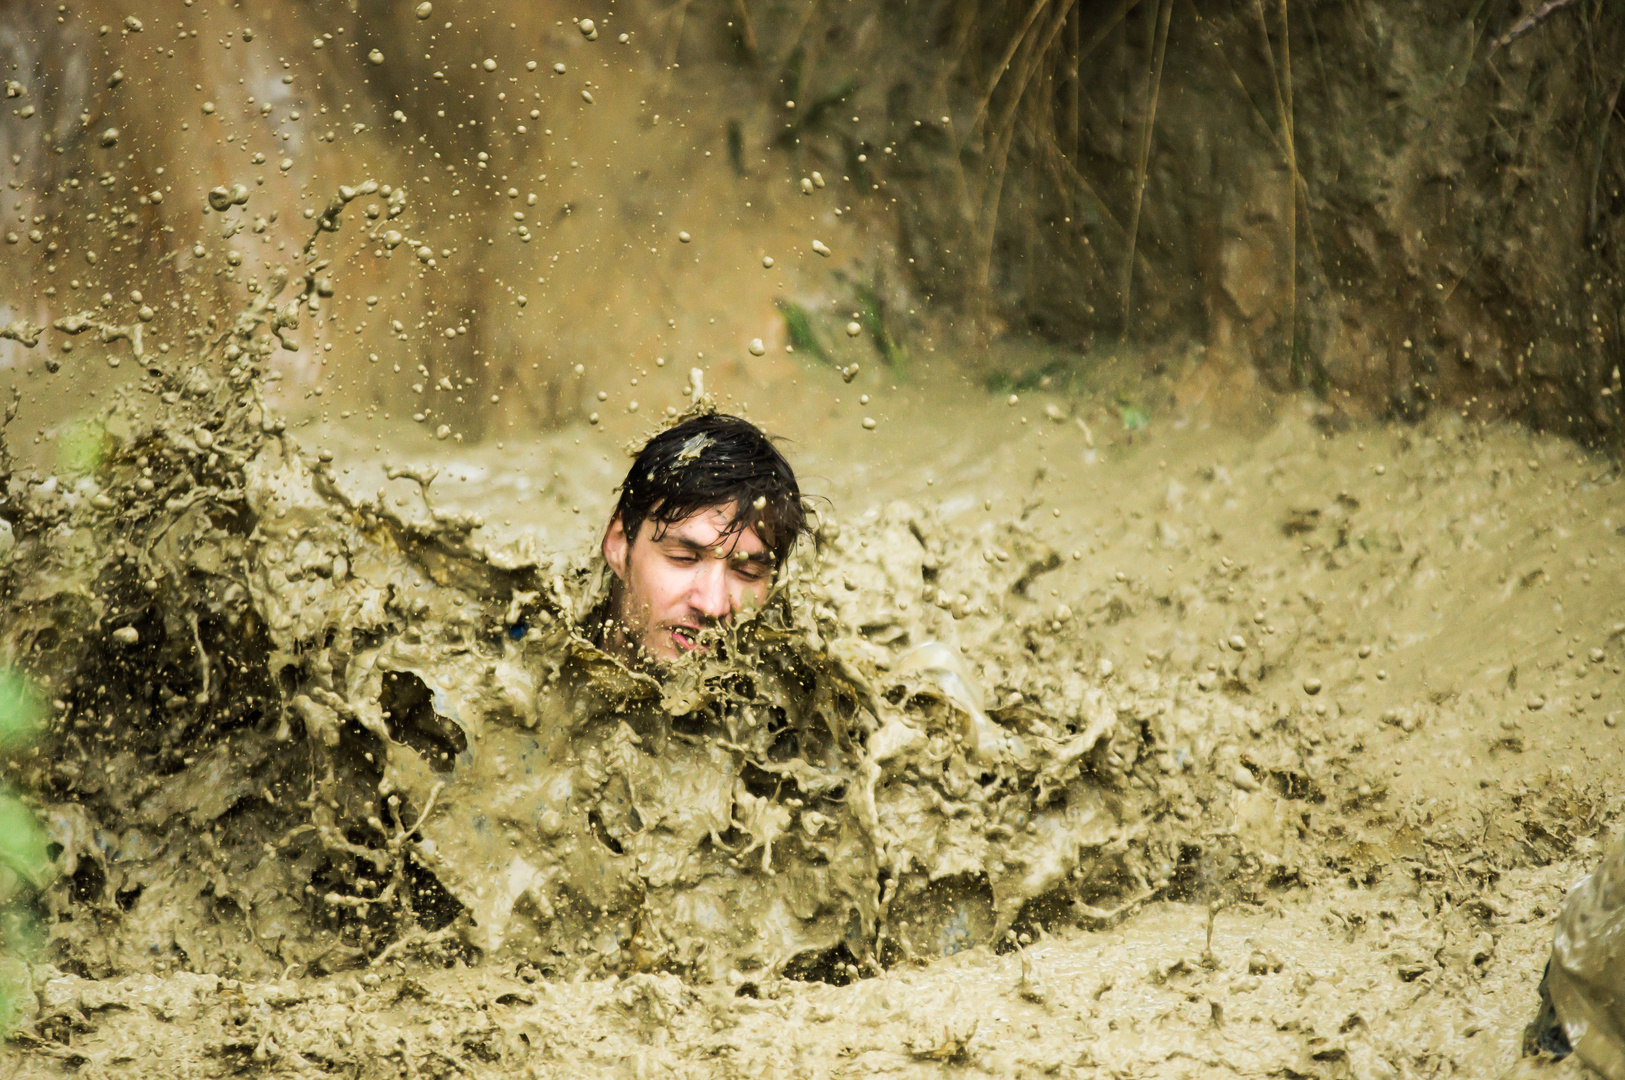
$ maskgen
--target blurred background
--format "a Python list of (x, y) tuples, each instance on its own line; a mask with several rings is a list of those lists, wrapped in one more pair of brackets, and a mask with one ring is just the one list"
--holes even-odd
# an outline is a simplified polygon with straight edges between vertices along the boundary
[[(1616, 129), (1625, 62), (1625, 10), (1601, 0), (664, 0), (626, 2), (331, 0), (269, 4), (205, 0), (0, 2), (3, 202), (0, 326), (93, 311), (143, 326), (148, 347), (194, 348), (279, 266), (292, 266), (336, 187), (372, 179), (407, 195), (400, 247), (366, 238), (365, 199), (323, 247), (332, 288), (280, 356), (278, 395), (295, 415), (490, 441), (591, 421), (630, 433), (683, 402), (695, 366), (711, 390), (790, 418), (807, 407), (809, 384), (932, 387), (955, 395), (1069, 390), (1109, 372), (1124, 382), (1124, 420), (1167, 405), (1248, 414), (1279, 391), (1309, 391), (1325, 424), (1454, 409), (1472, 417), (1508, 416), (1616, 449), (1624, 133)], [(51, 334), (35, 349), (0, 340), (0, 367), (24, 396), (14, 443), (45, 442), (132, 369), (126, 347)], [(211, 210), (210, 192), (244, 195)]]

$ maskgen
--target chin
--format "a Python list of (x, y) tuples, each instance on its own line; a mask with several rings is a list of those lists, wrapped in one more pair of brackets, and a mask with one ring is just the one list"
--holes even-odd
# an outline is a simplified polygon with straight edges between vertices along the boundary
[(648, 660), (664, 664), (673, 663), (683, 655), (683, 651), (674, 644), (667, 635), (663, 635), (646, 637), (641, 643), (641, 653)]

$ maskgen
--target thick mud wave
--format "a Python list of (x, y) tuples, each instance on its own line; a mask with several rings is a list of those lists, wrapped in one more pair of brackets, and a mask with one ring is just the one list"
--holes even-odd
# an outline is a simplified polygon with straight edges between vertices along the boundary
[[(629, 668), (595, 646), (592, 619), (605, 590), (595, 553), (491, 547), (476, 516), (435, 508), (432, 471), (400, 466), (374, 498), (343, 494), (329, 454), (302, 451), (260, 395), (265, 362), (319, 294), (314, 253), (300, 292), (280, 308), (278, 279), (223, 328), (201, 328), (184, 360), (134, 349), (147, 372), (92, 425), (93, 466), (78, 478), (5, 476), (11, 546), (0, 568), (4, 660), (33, 678), (53, 705), (42, 741), (12, 762), (50, 833), (56, 878), (38, 897), (57, 962), (89, 976), (168, 968), (257, 975), (344, 970), (417, 952), (518, 956), (548, 974), (655, 970), (736, 982), (782, 974), (841, 982), (904, 957), (943, 955), (1056, 920), (1105, 924), (1151, 896), (1202, 891), (1205, 865), (1224, 857), (1228, 882), (1248, 857), (1260, 880), (1291, 868), (1239, 852), (1233, 837), (1196, 838), (1193, 827), (1214, 774), (1246, 789), (1295, 775), (1290, 761), (1251, 767), (1195, 746), (1204, 708), (1235, 708), (1211, 697), (1183, 700), (1177, 679), (1125, 681), (1085, 649), (1066, 608), (1015, 617), (1004, 609), (1062, 562), (1018, 520), (970, 531), (900, 502), (861, 529), (843, 530), (830, 513), (765, 605), (719, 638), (708, 656), (657, 674)], [(322, 219), (334, 229), (350, 191)]]

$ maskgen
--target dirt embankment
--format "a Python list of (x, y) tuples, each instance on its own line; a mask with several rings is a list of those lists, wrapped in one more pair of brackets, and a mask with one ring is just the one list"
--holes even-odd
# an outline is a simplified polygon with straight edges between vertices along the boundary
[(757, 23), (766, 72), (788, 96), (827, 105), (805, 135), (806, 116), (784, 112), (808, 151), (890, 181), (905, 277), (963, 337), (1035, 334), (1057, 345), (1057, 354), (1008, 370), (971, 355), (973, 374), (1023, 386), (1083, 376), (1117, 340), (1195, 339), (1207, 353), (1183, 393), (1231, 409), (1257, 386), (1311, 389), (1338, 415), (1415, 419), (1435, 409), (1513, 418), (1617, 450), (1621, 299), (1619, 58), (1625, 54), (1625, 21), (1616, 9), (1558, 5), (1526, 3), (1278, 4), (1176, 2), (1004, 5), (944, 0), (903, 11), (876, 4), (814, 11), (771, 5)]
[[(335, 185), (368, 173), (410, 186), (423, 208), (421, 235), (447, 273), (420, 279), (402, 259), (348, 271), (307, 340), (281, 359), (286, 399), (379, 419), (431, 413), (460, 436), (504, 438), (603, 409), (575, 365), (622, 384), (664, 361), (723, 360), (712, 386), (750, 385), (748, 343), (826, 353), (856, 321), (870, 361), (902, 374), (950, 343), (958, 372), (998, 388), (1079, 385), (1120, 340), (1195, 343), (1181, 397), (1231, 411), (1263, 387), (1311, 389), (1339, 416), (1416, 418), (1435, 408), (1511, 418), (1615, 448), (1619, 327), (1617, 69), (1625, 28), (1615, 11), (1568, 5), (1522, 30), (1517, 4), (1282, 6), (1260, 20), (1254, 4), (1043, 5), (1019, 12), (945, 0), (903, 13), (879, 6), (592, 10), (602, 34), (588, 42), (565, 10), (533, 5), (414, 15), (414, 5), (308, 6), (261, 25), (223, 4), (194, 4), (173, 24), (158, 11), (18, 9), (10, 29), (16, 60), (0, 141), (15, 167), (12, 259), (2, 270), (10, 319), (108, 303), (124, 318), (147, 306), (155, 332), (182, 333), (240, 280), (259, 280), (299, 237), (304, 211)], [(198, 212), (208, 189), (242, 183), (252, 196), (241, 230)], [(65, 415), (60, 398), (30, 394), (28, 421), (44, 435)], [(1032, 336), (1040, 346), (1012, 357), (983, 344)], [(118, 377), (81, 352), (86, 387)], [(4, 343), (9, 362), (28, 368), (28, 354)]]

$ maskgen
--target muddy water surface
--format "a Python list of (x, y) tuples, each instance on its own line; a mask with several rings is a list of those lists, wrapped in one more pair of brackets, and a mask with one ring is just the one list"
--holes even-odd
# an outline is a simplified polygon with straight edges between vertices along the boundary
[[(872, 431), (852, 401), (809, 417), (764, 398), (751, 415), (794, 438), (792, 460), (828, 502), (817, 548), (803, 552), (780, 595), (708, 664), (658, 682), (608, 661), (577, 629), (599, 593), (591, 551), (625, 455), (618, 438), (587, 427), (498, 450), (296, 426), (295, 436), (242, 427), (239, 484), (254, 526), (217, 514), (122, 582), (103, 567), (88, 611), (37, 590), (86, 630), (68, 643), (17, 623), (11, 648), (70, 689), (47, 763), (18, 763), (62, 852), (47, 902), (53, 962), (9, 972), (28, 992), (17, 1060), (28, 1070), (96, 1068), (134, 1075), (267, 1068), (361, 1074), (839, 1075), (957, 1069), (1004, 1075), (1497, 1075), (1513, 1068), (1563, 891), (1593, 864), (1615, 813), (1621, 612), (1613, 470), (1562, 442), (1456, 423), (1324, 433), (1291, 407), (1262, 434), (1175, 415), (1133, 435), (1068, 401), (941, 400), (876, 384), (887, 411)], [(120, 498), (160, 458), (199, 474), (163, 423), (114, 450), (98, 485)], [(58, 509), (47, 567), (78, 567), (62, 534), (95, 527), (95, 491)], [(158, 559), (183, 560), (187, 588), (169, 597)], [(135, 671), (115, 658), (147, 648)]]

